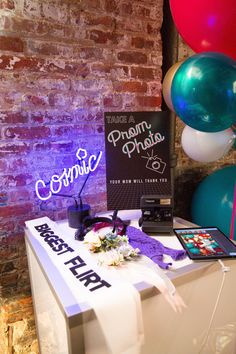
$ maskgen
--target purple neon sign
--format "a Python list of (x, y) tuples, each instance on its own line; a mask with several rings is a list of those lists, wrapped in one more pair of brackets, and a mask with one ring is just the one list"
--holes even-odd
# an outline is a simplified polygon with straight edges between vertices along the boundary
[(49, 184), (49, 190), (47, 196), (40, 194), (40, 189), (45, 188), (47, 184), (41, 179), (37, 180), (35, 186), (36, 195), (39, 199), (44, 201), (50, 199), (53, 194), (60, 193), (62, 187), (67, 187), (75, 181), (80, 176), (87, 175), (91, 172), (94, 172), (97, 168), (102, 156), (102, 151), (99, 151), (98, 155), (88, 154), (87, 150), (80, 148), (76, 151), (76, 156), (80, 163), (76, 164), (69, 168), (64, 168), (61, 175), (55, 174), (51, 177)]

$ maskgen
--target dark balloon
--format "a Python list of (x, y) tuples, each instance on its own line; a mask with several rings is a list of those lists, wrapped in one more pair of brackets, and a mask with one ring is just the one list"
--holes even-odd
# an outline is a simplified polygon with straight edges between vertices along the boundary
[[(198, 186), (192, 198), (192, 219), (194, 223), (203, 226), (216, 226), (224, 232), (229, 238), (230, 234), (230, 229), (233, 206), (234, 194), (234, 190), (236, 182), (236, 164), (231, 166), (228, 166), (214, 172), (205, 178)], [(236, 229), (234, 229), (234, 239), (236, 239)]]
[(176, 72), (172, 81), (171, 92), (172, 103), (176, 113), (186, 124), (195, 129), (206, 132), (215, 132), (224, 130), (232, 126), (236, 121), (236, 61), (223, 54), (207, 52), (194, 55), (183, 62)]

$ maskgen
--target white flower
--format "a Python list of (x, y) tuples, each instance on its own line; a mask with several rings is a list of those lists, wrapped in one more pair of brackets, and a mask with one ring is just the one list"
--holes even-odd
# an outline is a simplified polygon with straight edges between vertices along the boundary
[(140, 251), (138, 248), (134, 249), (129, 243), (128, 237), (125, 235), (117, 235), (110, 229), (105, 228), (101, 230), (103, 232), (95, 232), (92, 230), (88, 232), (85, 236), (84, 240), (84, 244), (86, 244), (89, 250), (94, 253), (97, 252), (101, 252), (98, 258), (98, 262), (103, 265), (110, 266), (117, 266), (126, 260), (130, 260), (138, 255)]
[(125, 259), (131, 259), (131, 257), (136, 257), (140, 251), (138, 248), (134, 249), (131, 245), (127, 244), (122, 244), (118, 249), (119, 252), (123, 255)]
[(120, 237), (120, 241), (128, 244), (129, 242), (128, 236), (124, 235), (120, 236), (118, 237)]
[(101, 265), (112, 266), (117, 266), (121, 264), (124, 260), (124, 258), (123, 256), (118, 250), (114, 249), (109, 251), (100, 253), (99, 258), (98, 256), (98, 261)]
[(84, 239), (84, 243), (88, 245), (89, 250), (93, 252), (97, 250), (101, 245), (101, 240), (97, 234), (93, 231), (91, 230), (85, 235)]

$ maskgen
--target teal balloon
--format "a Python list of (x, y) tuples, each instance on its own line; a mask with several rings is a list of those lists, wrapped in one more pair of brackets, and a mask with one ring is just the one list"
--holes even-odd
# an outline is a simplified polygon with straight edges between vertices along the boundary
[[(231, 166), (228, 166), (216, 171), (205, 178), (200, 182), (193, 195), (191, 206), (192, 221), (197, 224), (203, 227), (210, 226), (215, 226), (222, 230), (229, 238), (230, 234), (230, 230), (233, 206), (234, 190), (236, 182), (236, 164)], [(236, 239), (236, 224), (234, 230), (234, 239)]]
[(210, 52), (193, 55), (183, 62), (177, 70), (172, 81), (171, 90), (171, 98), (174, 109), (179, 118), (187, 125), (197, 130), (205, 132), (216, 132), (224, 130), (228, 128), (236, 122), (236, 61), (223, 54)]

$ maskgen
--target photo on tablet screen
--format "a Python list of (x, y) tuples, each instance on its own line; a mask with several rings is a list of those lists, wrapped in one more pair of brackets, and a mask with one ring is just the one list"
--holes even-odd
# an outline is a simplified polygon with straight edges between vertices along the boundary
[(187, 252), (190, 258), (195, 260), (210, 259), (231, 258), (236, 257), (236, 247), (233, 242), (230, 241), (225, 234), (216, 227), (207, 227), (203, 228), (196, 228), (176, 229), (173, 230), (180, 241), (183, 247)]

